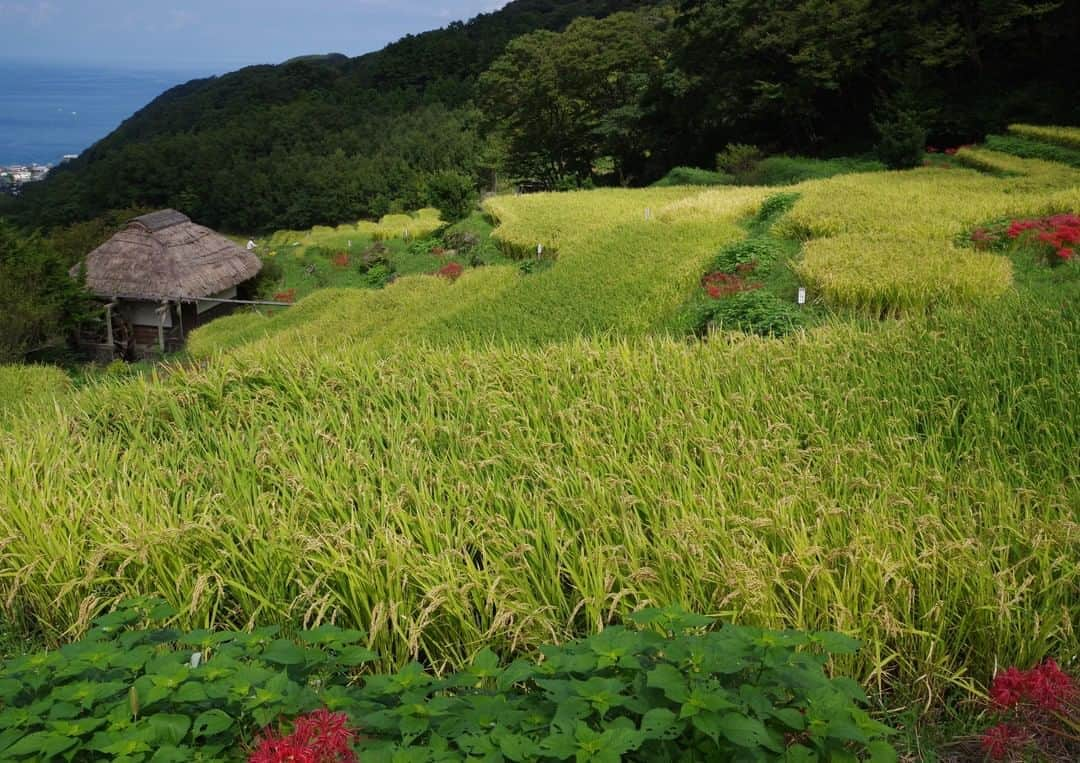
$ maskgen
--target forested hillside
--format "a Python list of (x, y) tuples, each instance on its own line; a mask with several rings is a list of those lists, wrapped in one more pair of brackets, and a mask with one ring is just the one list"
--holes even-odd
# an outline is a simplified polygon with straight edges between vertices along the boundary
[(254, 66), (220, 77), (193, 81), (168, 91), (75, 161), (59, 169), (47, 184), (29, 188), (19, 209), (0, 209), (29, 224), (50, 226), (95, 217), (108, 210), (127, 207), (136, 199), (149, 206), (173, 206), (210, 225), (236, 230), (307, 227), (315, 223), (382, 215), (396, 203), (413, 209), (429, 199), (441, 202), (439, 188), (473, 187), (493, 161), (480, 137), (480, 115), (471, 105), (475, 79), (514, 37), (540, 29), (558, 30), (578, 16), (598, 16), (651, 4), (646, 0), (516, 0), (500, 11), (395, 42), (379, 52), (352, 59), (336, 56), (303, 58), (275, 66)]
[(53, 227), (135, 205), (176, 207), (211, 226), (246, 232), (341, 222), (429, 205), (445, 209), (501, 178), (555, 188), (595, 183), (645, 185), (677, 165), (712, 166), (716, 152), (730, 142), (751, 143), (769, 150), (819, 154), (885, 149), (885, 160), (899, 167), (927, 142), (952, 145), (979, 139), (1010, 121), (1076, 123), (1080, 115), (1072, 90), (1079, 69), (1071, 39), (1080, 24), (1080, 6), (1063, 0), (978, 3), (942, 0), (897, 4), (881, 0), (653, 1), (639, 0), (516, 0), (497, 12), (403, 40), (363, 57), (315, 56), (189, 83), (164, 94), (75, 161), (0, 212), (28, 226)]

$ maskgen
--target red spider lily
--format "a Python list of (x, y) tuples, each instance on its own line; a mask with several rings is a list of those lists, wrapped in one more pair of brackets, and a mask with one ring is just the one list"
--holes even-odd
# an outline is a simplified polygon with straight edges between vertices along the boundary
[(276, 293), (274, 296), (274, 301), (280, 302), (291, 303), (295, 302), (296, 296), (296, 289), (292, 288), (282, 292)]
[(936, 147), (932, 146), (927, 146), (925, 150), (926, 150), (927, 153), (937, 153), (938, 149)]
[(258, 745), (249, 758), (249, 763), (356, 763), (357, 759), (350, 746), (356, 734), (348, 728), (348, 717), (342, 713), (332, 713), (324, 708), (296, 719), (293, 733), (288, 736), (278, 736), (268, 730), (258, 741)]
[(988, 729), (980, 738), (981, 746), (991, 760), (1005, 760), (1020, 749), (1028, 740), (1027, 735), (1021, 730), (1013, 726), (1002, 723)]
[(350, 259), (347, 253), (343, 252), (338, 252), (331, 260), (333, 265), (341, 268), (349, 266)]
[(1080, 243), (1080, 216), (1073, 214), (1057, 214), (1045, 218), (1013, 220), (1005, 233), (1013, 240), (1034, 232), (1036, 240), (1045, 245), (1056, 255), (1057, 261), (1062, 262), (1072, 259), (1075, 253), (1074, 247)]
[(436, 275), (446, 278), (452, 282), (457, 280), (462, 274), (464, 269), (459, 263), (451, 262), (441, 268)]
[(702, 278), (702, 285), (709, 297), (719, 299), (744, 291), (749, 291), (762, 288), (763, 284), (755, 282), (750, 284), (738, 275), (718, 272), (708, 274)]
[(958, 149), (954, 147), (952, 148), (945, 148), (944, 153), (950, 156), (952, 156), (956, 154), (958, 150)]
[(1021, 671), (1014, 667), (998, 674), (994, 679), (990, 688), (990, 696), (993, 704), (1002, 709), (1014, 707), (1024, 701), (1030, 702), (1040, 709), (1051, 711), (1057, 711), (1080, 696), (1080, 691), (1070, 676), (1063, 672), (1054, 660), (1049, 659), (1043, 663), (1027, 671)]

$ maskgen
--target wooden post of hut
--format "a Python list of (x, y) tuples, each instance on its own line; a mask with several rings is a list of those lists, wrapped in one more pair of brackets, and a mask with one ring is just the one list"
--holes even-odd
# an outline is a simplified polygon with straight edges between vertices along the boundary
[[(139, 358), (180, 350), (189, 331), (235, 308), (229, 301), (237, 297), (237, 287), (255, 277), (261, 268), (261, 262), (256, 255), (174, 210), (164, 210), (135, 218), (121, 231), (88, 255), (85, 263), (86, 283), (89, 290), (106, 303), (106, 336), (103, 343), (91, 348), (101, 355), (115, 353), (116, 322), (123, 322), (133, 340), (133, 354)], [(78, 276), (80, 265), (71, 270), (73, 278)]]

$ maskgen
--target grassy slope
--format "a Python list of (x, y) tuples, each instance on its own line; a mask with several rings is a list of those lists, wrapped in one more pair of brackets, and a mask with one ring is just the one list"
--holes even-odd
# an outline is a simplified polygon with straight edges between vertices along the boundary
[[(245, 343), (204, 368), (175, 369), (168, 377), (104, 385), (81, 394), (69, 409), (21, 427), (0, 451), (1, 599), (18, 625), (43, 627), (53, 639), (116, 597), (155, 590), (178, 604), (191, 624), (327, 618), (369, 626), (385, 654), (458, 664), (485, 643), (511, 651), (595, 628), (638, 605), (674, 602), (746, 622), (846, 630), (869, 644), (852, 669), (867, 682), (933, 694), (954, 683), (985, 680), (994, 665), (1078, 653), (1079, 491), (1072, 455), (1080, 449), (1080, 361), (1072, 341), (1080, 324), (1075, 302), (1038, 302), (1013, 296), (984, 301), (978, 289), (925, 290), (925, 280), (890, 265), (908, 246), (930, 258), (968, 225), (1006, 214), (1080, 204), (1072, 171), (1022, 161), (1023, 175), (998, 178), (963, 169), (853, 176), (809, 183), (786, 225), (826, 254), (865, 239), (846, 275), (877, 284), (866, 304), (913, 317), (887, 324), (833, 323), (790, 339), (686, 342), (658, 337), (717, 247), (743, 233), (734, 223), (764, 199), (764, 189), (612, 191), (499, 199), (489, 203), (505, 247), (522, 253), (539, 242), (559, 252), (553, 267), (525, 277), (509, 266), (473, 269), (455, 283), (417, 275), (377, 292), (323, 292), (267, 323), (238, 317), (206, 327), (191, 349), (204, 354)], [(952, 249), (937, 271), (1007, 288), (1012, 271), (1005, 257)], [(803, 267), (827, 283), (828, 261), (808, 256)], [(844, 306), (846, 292), (831, 282), (819, 295)], [(925, 314), (927, 293), (941, 309)], [(41, 516), (58, 518), (44, 533)]]

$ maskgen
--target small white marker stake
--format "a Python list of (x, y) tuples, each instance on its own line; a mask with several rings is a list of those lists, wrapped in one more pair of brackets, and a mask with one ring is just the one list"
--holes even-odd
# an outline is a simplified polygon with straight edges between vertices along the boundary
[(799, 305), (805, 305), (806, 303), (807, 292), (805, 287), (800, 287), (798, 290), (798, 296), (797, 300)]
[(541, 257), (543, 253), (543, 245), (538, 243), (537, 248), (537, 257)]

